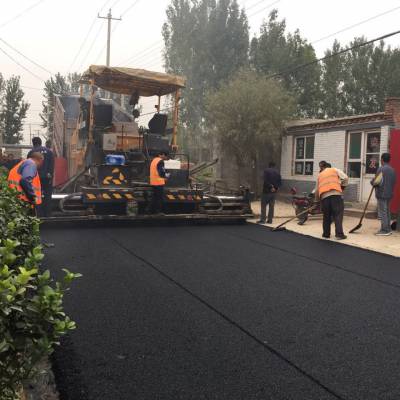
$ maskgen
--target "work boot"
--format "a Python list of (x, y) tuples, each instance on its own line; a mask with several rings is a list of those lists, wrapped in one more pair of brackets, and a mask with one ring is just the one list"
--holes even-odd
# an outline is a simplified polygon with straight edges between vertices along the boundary
[(347, 239), (347, 236), (343, 234), (339, 235), (336, 235), (336, 239), (339, 240), (343, 240)]
[(256, 222), (258, 223), (256, 224), (265, 224), (265, 220), (260, 220)]
[(322, 237), (326, 239), (330, 239), (330, 235), (323, 234)]

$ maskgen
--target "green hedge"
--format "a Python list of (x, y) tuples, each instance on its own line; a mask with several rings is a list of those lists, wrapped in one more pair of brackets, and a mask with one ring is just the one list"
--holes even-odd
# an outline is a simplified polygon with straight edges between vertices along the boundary
[(63, 312), (63, 297), (72, 281), (81, 275), (64, 270), (66, 274), (61, 282), (55, 282), (48, 271), (40, 272), (40, 264), (44, 256), (40, 245), (39, 228), (39, 220), (29, 215), (30, 211), (26, 204), (19, 200), (16, 192), (8, 188), (6, 176), (0, 174), (0, 400), (11, 400), (18, 399), (18, 394), (24, 383), (35, 377), (37, 365), (50, 354), (59, 342), (60, 337), (75, 328), (75, 323)]

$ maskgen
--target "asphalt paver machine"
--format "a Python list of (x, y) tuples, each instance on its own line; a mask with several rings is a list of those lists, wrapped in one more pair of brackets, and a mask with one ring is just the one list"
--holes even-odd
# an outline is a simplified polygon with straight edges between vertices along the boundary
[[(148, 220), (163, 220), (173, 219), (219, 221), (243, 221), (252, 216), (249, 191), (244, 187), (228, 193), (211, 192), (194, 183), (191, 178), (191, 163), (188, 155), (180, 153), (177, 143), (179, 106), (181, 93), (185, 86), (184, 78), (167, 74), (138, 69), (98, 66), (92, 65), (83, 75), (81, 81), (80, 109), (77, 127), (71, 138), (69, 146), (68, 167), (73, 177), (57, 192), (53, 194), (54, 214), (47, 221), (105, 220), (109, 219)], [(166, 169), (170, 176), (164, 191), (163, 214), (151, 215), (151, 205), (153, 190), (149, 182), (150, 162), (161, 152), (167, 152), (170, 158), (165, 163)], [(131, 121), (119, 122), (113, 118), (114, 108), (110, 102), (100, 101), (99, 90), (104, 90), (108, 97), (118, 97), (130, 105)], [(154, 100), (155, 112), (148, 124), (148, 128), (138, 128), (136, 121), (140, 114), (140, 103), (143, 98), (150, 98)], [(163, 113), (161, 109), (162, 97), (167, 95), (168, 113)]]

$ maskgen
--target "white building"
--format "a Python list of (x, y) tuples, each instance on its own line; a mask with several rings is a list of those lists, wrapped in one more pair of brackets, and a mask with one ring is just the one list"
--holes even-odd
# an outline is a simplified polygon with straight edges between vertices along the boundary
[(366, 201), (371, 189), (370, 182), (378, 167), (381, 154), (389, 151), (390, 132), (393, 127), (400, 125), (400, 98), (387, 98), (385, 105), (385, 111), (383, 112), (326, 120), (308, 120), (296, 122), (288, 125), (282, 140), (281, 172), (285, 188), (296, 187), (299, 192), (307, 192), (313, 190), (319, 172), (318, 163), (322, 160), (329, 162), (334, 167), (341, 169), (350, 176), (349, 186), (345, 193), (345, 199), (349, 201)]

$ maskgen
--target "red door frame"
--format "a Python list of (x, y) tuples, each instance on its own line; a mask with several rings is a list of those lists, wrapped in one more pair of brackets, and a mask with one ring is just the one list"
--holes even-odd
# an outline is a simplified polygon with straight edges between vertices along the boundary
[(396, 181), (395, 191), (393, 199), (391, 203), (391, 212), (394, 214), (398, 214), (400, 210), (400, 128), (393, 128), (390, 132), (390, 146), (391, 162), (391, 166), (395, 169), (397, 177), (397, 183)]

